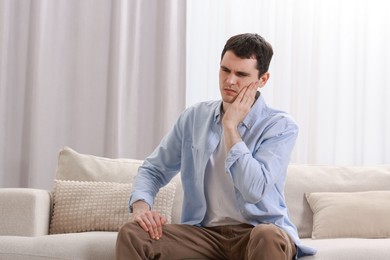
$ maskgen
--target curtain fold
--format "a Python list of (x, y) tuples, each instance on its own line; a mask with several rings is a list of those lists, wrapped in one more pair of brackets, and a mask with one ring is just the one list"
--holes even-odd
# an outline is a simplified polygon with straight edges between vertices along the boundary
[(0, 95), (0, 121), (0, 187), (16, 187), (51, 188), (55, 174), (58, 152), (64, 146), (69, 146), (81, 152), (110, 157), (122, 157), (142, 159), (150, 153), (169, 129), (185, 106), (185, 9), (185, 2), (172, 0), (159, 1), (155, 0), (82, 0), (33, 0), (0, 0)]
[(264, 36), (274, 47), (274, 56), (270, 68), (271, 78), (262, 92), (268, 104), (289, 112), (296, 120), (300, 128), (300, 133), (291, 158), (292, 163), (361, 165), (390, 163), (390, 108), (388, 100), (390, 99), (388, 66), (390, 61), (389, 37), (390, 17), (388, 13), (388, 2), (381, 0), (333, 0), (323, 1), (301, 0), (279, 0), (275, 1), (257, 0), (249, 0), (244, 2), (237, 0), (217, 0), (208, 2), (192, 0), (187, 0), (188, 12), (203, 12), (205, 16), (189, 15), (187, 21), (188, 34), (187, 69), (187, 106), (205, 99), (220, 99), (218, 87), (219, 56), (225, 42), (231, 35), (247, 32), (254, 32)]

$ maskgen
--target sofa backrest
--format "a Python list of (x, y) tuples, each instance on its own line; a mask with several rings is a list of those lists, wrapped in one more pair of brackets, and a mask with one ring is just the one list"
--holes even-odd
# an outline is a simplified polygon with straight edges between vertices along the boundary
[[(298, 229), (300, 237), (311, 237), (313, 221), (313, 215), (305, 197), (305, 192), (346, 192), (361, 191), (390, 190), (390, 165), (375, 166), (369, 167), (352, 167), (309, 165), (289, 165), (285, 189), (285, 196), (291, 219)], [(85, 154), (81, 154), (67, 147), (60, 151), (56, 177), (57, 180), (63, 180), (103, 182), (131, 183), (139, 167), (143, 162), (142, 160), (122, 159), (111, 159)], [(171, 217), (172, 223), (180, 223), (183, 195), (180, 174), (172, 180), (176, 185), (176, 189), (172, 209), (172, 213)], [(128, 198), (125, 198), (126, 203)]]
[[(337, 166), (315, 165), (307, 165), (291, 164), (288, 168), (288, 172), (286, 180), (285, 193), (286, 202), (289, 210), (290, 218), (297, 227), (300, 238), (311, 237), (312, 233), (313, 219), (313, 214), (305, 197), (305, 193), (310, 192), (352, 192), (382, 190), (390, 190), (390, 165), (370, 166)], [(180, 223), (183, 197), (183, 192), (180, 173), (171, 182), (176, 183), (176, 191), (172, 211), (172, 223)], [(138, 160), (137, 164), (142, 162)]]
[(299, 234), (301, 238), (311, 237), (313, 222), (313, 214), (305, 197), (305, 192), (354, 192), (363, 191), (386, 190), (390, 190), (390, 165), (353, 167), (333, 166), (309, 165), (289, 165), (285, 189), (285, 196), (291, 219), (298, 229)]

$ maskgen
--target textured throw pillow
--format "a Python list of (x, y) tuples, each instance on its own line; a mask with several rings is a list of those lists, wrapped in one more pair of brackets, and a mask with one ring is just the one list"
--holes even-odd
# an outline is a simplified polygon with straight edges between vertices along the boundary
[(364, 192), (323, 192), (305, 193), (306, 198), (313, 212), (313, 227), (312, 238), (314, 239), (351, 237), (356, 238), (385, 238), (390, 237), (390, 227), (389, 223), (390, 215), (390, 191), (368, 191)]
[[(132, 185), (122, 183), (104, 182), (67, 181), (59, 180), (55, 180), (53, 199), (53, 212), (50, 227), (50, 234), (82, 232), (91, 231), (116, 231), (129, 219), (128, 201), (131, 191)], [(167, 217), (168, 223), (171, 223), (171, 215), (176, 186), (174, 183), (170, 183), (161, 189), (156, 197), (153, 209)]]

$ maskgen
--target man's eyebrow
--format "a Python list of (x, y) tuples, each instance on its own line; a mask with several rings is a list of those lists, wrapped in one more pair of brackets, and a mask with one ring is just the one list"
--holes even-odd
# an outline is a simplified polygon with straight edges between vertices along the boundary
[(237, 71), (236, 74), (243, 76), (250, 76), (250, 73), (239, 71)]
[[(242, 76), (250, 76), (250, 73), (242, 71), (237, 71), (236, 74)], [(231, 71), (229, 68), (223, 65), (219, 66), (222, 67), (220, 68), (226, 71)]]

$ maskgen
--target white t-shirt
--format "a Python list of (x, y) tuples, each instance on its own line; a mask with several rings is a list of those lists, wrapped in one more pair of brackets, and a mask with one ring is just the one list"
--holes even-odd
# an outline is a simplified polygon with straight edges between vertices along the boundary
[(225, 225), (230, 225), (241, 224), (246, 222), (238, 208), (232, 179), (230, 175), (225, 172), (225, 162), (227, 153), (222, 134), (222, 137), (216, 149), (207, 164), (205, 174), (205, 191), (207, 207), (206, 214), (201, 224), (206, 227)]

